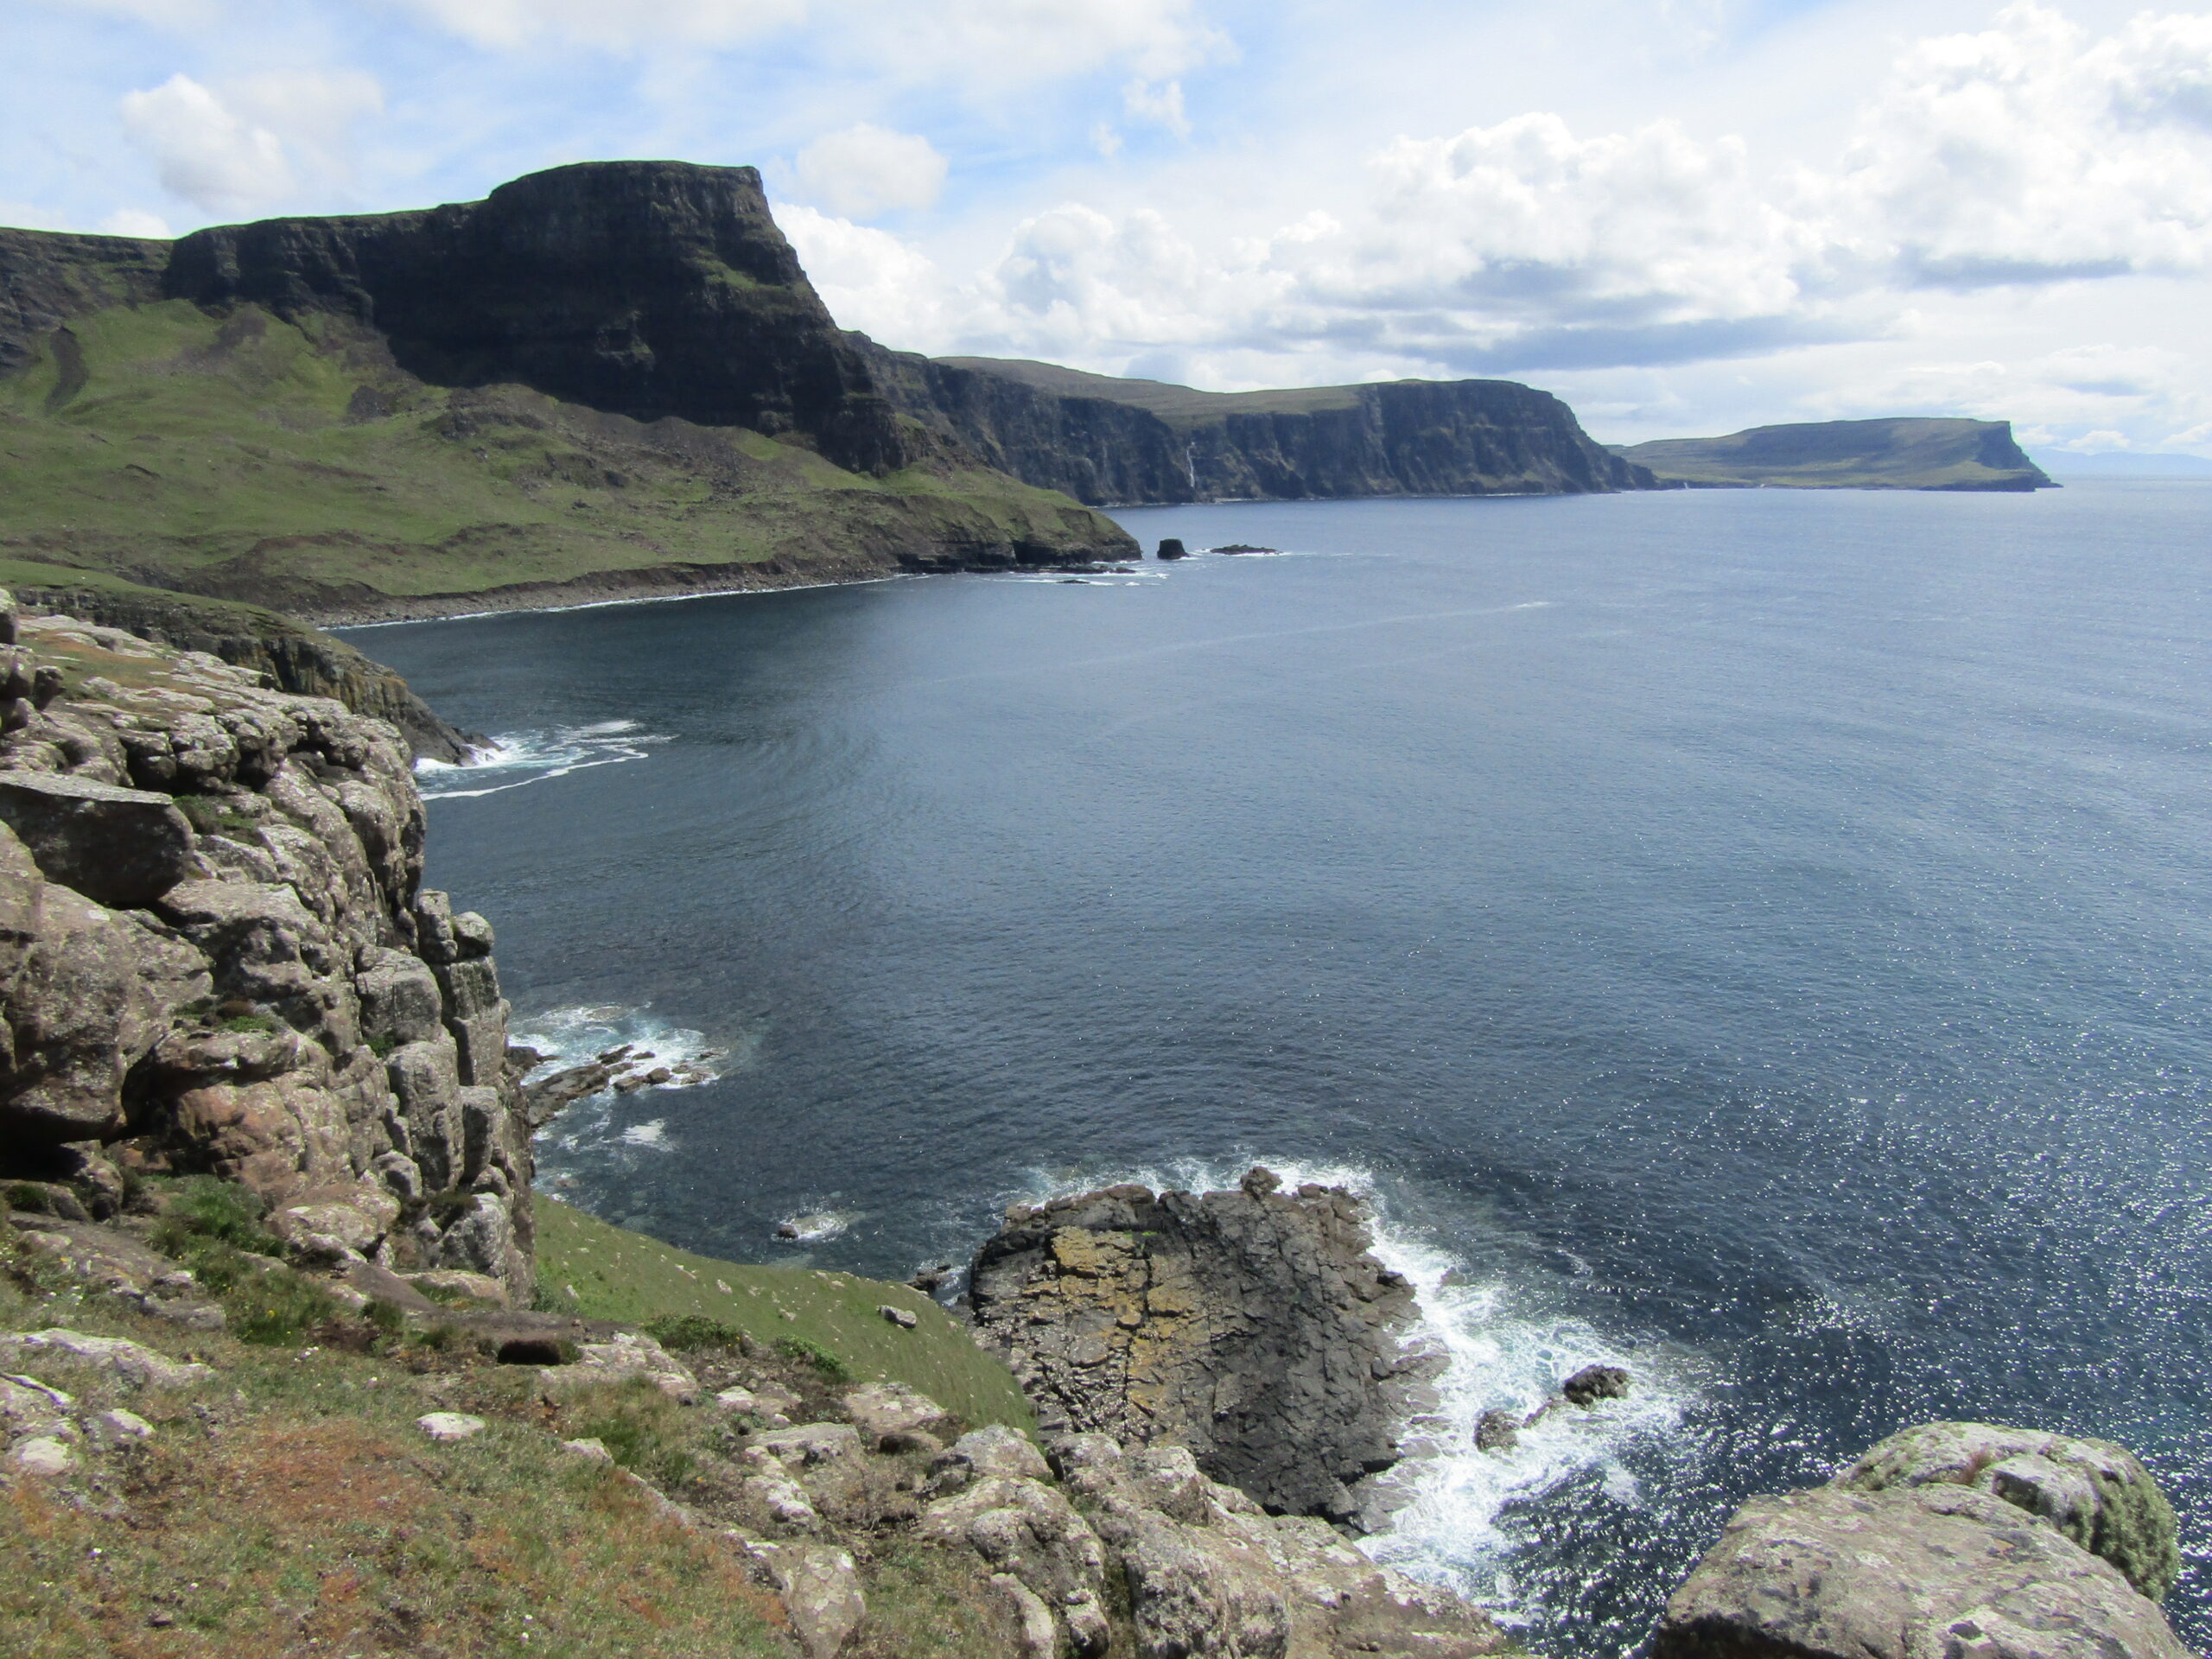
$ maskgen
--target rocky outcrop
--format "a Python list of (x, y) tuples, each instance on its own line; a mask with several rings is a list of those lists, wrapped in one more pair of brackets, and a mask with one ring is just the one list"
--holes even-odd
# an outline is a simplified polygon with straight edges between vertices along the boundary
[[(1892, 1437), (1828, 1486), (1746, 1503), (1669, 1603), (1652, 1649), (1656, 1659), (2040, 1659), (2093, 1653), (2111, 1659), (2185, 1659), (2185, 1651), (2141, 1585), (2162, 1593), (2175, 1565), (2171, 1510), (2133, 1458), (2119, 1446), (1974, 1424), (1932, 1424)], [(2129, 1564), (2134, 1576), (2082, 1546), (2082, 1537)]]
[(266, 677), (276, 689), (301, 696), (335, 699), (356, 714), (389, 721), (398, 728), (416, 758), (459, 763), (476, 739), (448, 723), (417, 696), (397, 673), (321, 630), (259, 606), (214, 601), (112, 582), (98, 587), (67, 583), (18, 588), (16, 597), (26, 606), (120, 630), (180, 650), (207, 652), (232, 664)]
[(1368, 1558), (1318, 1518), (1268, 1516), (1245, 1493), (1205, 1478), (1187, 1448), (1170, 1445), (1127, 1452), (1106, 1436), (1085, 1433), (1056, 1442), (1055, 1455), (1068, 1488), (1089, 1504), (1092, 1528), (1116, 1558), (1127, 1583), (1139, 1659), (1178, 1659), (1215, 1652), (1299, 1659), (1351, 1654), (1463, 1659), (1504, 1651), (1514, 1645), (1486, 1616), (1446, 1592), (1418, 1584)]
[(530, 1154), (519, 1092), (505, 1069), (505, 1023), (487, 925), (420, 887), (424, 821), (405, 749), (394, 728), (326, 700), (281, 694), (208, 655), (177, 652), (69, 618), (23, 618), (19, 646), (44, 695), (0, 741), (0, 1175), (73, 1177), (97, 1204), (111, 1204), (126, 1170), (211, 1173), (245, 1184), (269, 1204), (270, 1229), (300, 1251), (402, 1268), (450, 1268), (491, 1275), (521, 1301), (530, 1297)]
[(1936, 1422), (1904, 1430), (1872, 1447), (1833, 1483), (1841, 1489), (1870, 1493), (1946, 1485), (1972, 1488), (1999, 1498), (2043, 1520), (2082, 1547), (2113, 1565), (2145, 1597), (2161, 1601), (2179, 1574), (2181, 1564), (2175, 1512), (2153, 1478), (2130, 1451), (2113, 1442), (1971, 1422)]
[(1396, 496), (1588, 493), (1654, 487), (1652, 474), (1591, 441), (1565, 404), (1549, 394), (1508, 381), (1405, 382), (1236, 394), (1206, 393), (1160, 383), (1086, 374), (1041, 364), (982, 359), (935, 359), (887, 351), (858, 334), (878, 382), (899, 408), (1014, 476), (1094, 505)]
[(841, 335), (772, 218), (757, 170), (658, 161), (575, 163), (500, 185), (483, 201), (385, 215), (270, 220), (197, 232), (177, 243), (162, 279), (165, 294), (211, 307), (258, 302), (284, 318), (334, 310), (376, 327), (401, 369), (437, 385), (518, 383), (574, 403), (648, 422), (672, 415), (697, 423), (802, 435), (836, 464), (878, 474), (928, 456), (931, 441), (897, 418), (856, 352)]
[(1236, 1192), (1159, 1192), (1133, 1184), (1008, 1211), (1002, 1229), (977, 1252), (969, 1297), (979, 1340), (1012, 1365), (1048, 1429), (1103, 1433), (1127, 1445), (1182, 1444), (1210, 1477), (1234, 1485), (1271, 1510), (1354, 1521), (1367, 1507), (1359, 1483), (1397, 1461), (1396, 1427), (1421, 1404), (1434, 1358), (1405, 1351), (1404, 1327), (1414, 1309), (1410, 1285), (1373, 1257), (1359, 1203), (1344, 1192), (1310, 1185), (1288, 1194), (1269, 1172), (1255, 1169)]

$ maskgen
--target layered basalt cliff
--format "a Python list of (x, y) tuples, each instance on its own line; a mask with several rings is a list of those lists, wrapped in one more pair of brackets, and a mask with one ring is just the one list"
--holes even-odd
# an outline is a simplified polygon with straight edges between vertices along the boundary
[(1595, 444), (1560, 398), (1507, 381), (1404, 382), (1234, 394), (1207, 393), (1162, 383), (1116, 378), (1019, 360), (928, 358), (888, 351), (866, 343), (876, 378), (897, 405), (1013, 475), (1092, 504), (1585, 493), (1655, 487), (1650, 473)]
[(1412, 1287), (1372, 1255), (1361, 1206), (1343, 1191), (1310, 1185), (1286, 1193), (1269, 1171), (1254, 1169), (1236, 1192), (1157, 1193), (1135, 1184), (1014, 1209), (976, 1256), (969, 1295), (979, 1340), (1013, 1366), (1047, 1428), (1103, 1433), (1127, 1444), (1185, 1446), (1208, 1476), (1235, 1486), (1273, 1511), (1357, 1522), (1370, 1507), (1360, 1483), (1398, 1461), (1397, 1431), (1423, 1402), (1434, 1358), (1408, 1348)]
[(855, 472), (886, 473), (927, 453), (874, 390), (858, 353), (844, 340), (772, 219), (756, 169), (652, 162), (576, 163), (503, 184), (482, 201), (378, 216), (276, 219), (200, 231), (178, 242), (163, 275), (163, 293), (207, 307), (261, 303), (284, 319), (334, 309), (378, 329), (402, 368), (435, 385), (520, 383), (563, 399), (646, 422), (673, 415), (699, 424), (804, 435), (830, 460)]
[(67, 1179), (119, 1200), (131, 1172), (208, 1172), (246, 1185), (271, 1206), (274, 1228), (340, 1261), (488, 1274), (524, 1301), (531, 1293), (531, 1156), (519, 1092), (506, 1071), (506, 1019), (486, 924), (420, 886), (425, 817), (397, 730), (334, 702), (268, 690), (245, 671), (68, 618), (23, 617), (6, 599), (0, 610), (0, 1176)]

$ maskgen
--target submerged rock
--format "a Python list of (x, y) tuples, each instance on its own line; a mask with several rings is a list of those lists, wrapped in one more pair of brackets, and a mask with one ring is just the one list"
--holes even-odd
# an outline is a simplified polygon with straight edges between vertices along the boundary
[(1398, 1460), (1395, 1428), (1410, 1410), (1431, 1362), (1405, 1351), (1402, 1334), (1414, 1311), (1411, 1287), (1373, 1257), (1360, 1204), (1344, 1192), (1310, 1185), (1288, 1195), (1271, 1173), (1255, 1169), (1236, 1192), (1157, 1194), (1134, 1184), (1015, 1210), (975, 1258), (970, 1292), (978, 1340), (1011, 1363), (1048, 1431), (1096, 1431), (1135, 1446), (1172, 1441), (1189, 1446), (1209, 1477), (1233, 1484), (1272, 1510), (1348, 1519), (1361, 1509), (1353, 1484)]

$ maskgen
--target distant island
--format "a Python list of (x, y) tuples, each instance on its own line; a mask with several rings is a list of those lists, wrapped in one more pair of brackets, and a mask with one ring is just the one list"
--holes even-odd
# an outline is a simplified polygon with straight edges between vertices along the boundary
[(1650, 470), (1662, 484), (1679, 486), (1893, 489), (1991, 492), (2022, 492), (2058, 486), (2015, 442), (2009, 422), (1908, 417), (1770, 425), (1718, 437), (1662, 440), (1612, 448), (1613, 454)]

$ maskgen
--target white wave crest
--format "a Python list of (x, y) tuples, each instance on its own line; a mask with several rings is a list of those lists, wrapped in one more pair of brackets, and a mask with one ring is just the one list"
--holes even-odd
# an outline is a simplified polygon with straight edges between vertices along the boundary
[[(539, 1183), (557, 1189), (574, 1185), (582, 1170), (629, 1162), (641, 1153), (668, 1153), (678, 1148), (663, 1118), (641, 1116), (670, 1091), (701, 1086), (750, 1063), (758, 1033), (725, 1046), (712, 1046), (703, 1033), (654, 1016), (649, 1007), (606, 1004), (555, 1008), (517, 1021), (511, 1040), (547, 1057), (530, 1075), (539, 1078), (611, 1055), (617, 1074), (607, 1088), (572, 1103), (539, 1132), (537, 1145)], [(657, 1084), (649, 1080), (664, 1069), (668, 1075)]]
[[(1411, 1281), (1418, 1312), (1405, 1346), (1443, 1356), (1435, 1407), (1405, 1427), (1403, 1461), (1376, 1480), (1392, 1511), (1387, 1528), (1358, 1541), (1375, 1560), (1478, 1601), (1503, 1619), (1515, 1621), (1527, 1599), (1514, 1578), (1513, 1557), (1524, 1541), (1516, 1535), (1509, 1512), (1576, 1480), (1595, 1477), (1622, 1503), (1641, 1501), (1622, 1454), (1642, 1438), (1678, 1434), (1688, 1398), (1681, 1382), (1664, 1357), (1625, 1348), (1570, 1313), (1547, 1307), (1541, 1290), (1471, 1270), (1467, 1260), (1433, 1229), (1407, 1223), (1395, 1214), (1388, 1184), (1363, 1166), (1314, 1166), (1259, 1156), (1226, 1166), (1192, 1160), (1109, 1175), (1039, 1173), (1021, 1201), (1031, 1203), (1122, 1181), (1197, 1192), (1231, 1188), (1254, 1163), (1264, 1164), (1292, 1188), (1308, 1182), (1344, 1188), (1366, 1203), (1374, 1255)], [(1475, 1450), (1475, 1434), (1484, 1412), (1498, 1408), (1525, 1418), (1554, 1398), (1563, 1380), (1591, 1363), (1624, 1365), (1633, 1376), (1630, 1396), (1590, 1411), (1554, 1409), (1503, 1452)]]
[(426, 758), (416, 761), (417, 786), (426, 799), (477, 798), (523, 787), (589, 768), (642, 760), (671, 738), (644, 732), (634, 720), (614, 720), (588, 725), (505, 734), (472, 750), (468, 760), (458, 765)]

